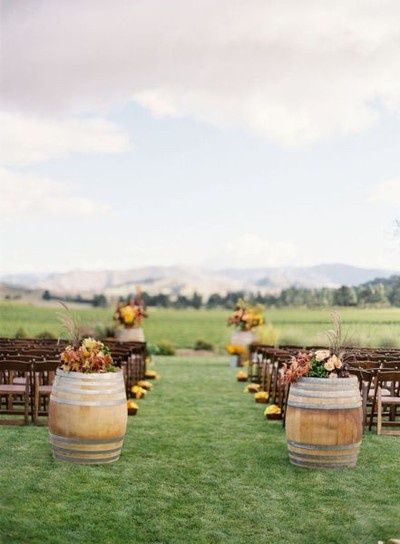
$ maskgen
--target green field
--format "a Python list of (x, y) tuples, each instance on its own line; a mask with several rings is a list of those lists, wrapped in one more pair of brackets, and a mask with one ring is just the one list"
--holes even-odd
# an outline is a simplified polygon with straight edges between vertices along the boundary
[(0, 542), (6, 544), (205, 544), (373, 544), (400, 535), (399, 467), (400, 453), (398, 438), (367, 433), (364, 439), (357, 469), (339, 471), (299, 469), (290, 465), (287, 457), (284, 433), (280, 422), (267, 422), (263, 416), (263, 410), (234, 378), (234, 373), (228, 367), (227, 358), (157, 358), (156, 363), (161, 379), (146, 399), (140, 401), (139, 415), (130, 419), (122, 457), (116, 465), (78, 466), (52, 461), (45, 427), (0, 427), (0, 512)]
[[(166, 339), (173, 341), (178, 348), (192, 347), (197, 340), (204, 339), (214, 344), (220, 351), (229, 339), (230, 331), (225, 325), (229, 312), (224, 310), (172, 310), (150, 309), (150, 317), (145, 323), (146, 336), (150, 343), (156, 344), (160, 341)], [(349, 343), (364, 346), (400, 346), (400, 309), (345, 309), (340, 309), (345, 328), (349, 334)], [(278, 330), (280, 343), (306, 345), (325, 343), (324, 331), (330, 327), (330, 312), (326, 310), (294, 309), (268, 309), (266, 312), (267, 320), (271, 321)], [(56, 316), (57, 309), (53, 306), (48, 307), (2, 302), (0, 306), (0, 336), (13, 336), (21, 326), (30, 337), (44, 331), (49, 331), (58, 336), (60, 331)], [(83, 322), (93, 329), (99, 324), (112, 324), (112, 309), (76, 309)]]

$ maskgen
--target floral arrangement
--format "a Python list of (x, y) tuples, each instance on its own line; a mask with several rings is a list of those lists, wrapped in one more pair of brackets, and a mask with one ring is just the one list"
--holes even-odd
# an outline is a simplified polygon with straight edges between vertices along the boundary
[(247, 373), (243, 371), (239, 371), (236, 375), (236, 380), (240, 382), (247, 381), (248, 377)]
[(119, 302), (116, 309), (114, 316), (114, 320), (126, 328), (139, 327), (144, 319), (148, 316), (146, 312), (145, 305), (141, 293), (138, 288), (135, 297), (129, 297), (126, 302)]
[(240, 356), (244, 354), (246, 351), (245, 347), (241, 345), (235, 344), (230, 344), (226, 346), (225, 347), (226, 351), (231, 355), (236, 355)]
[(130, 415), (136, 415), (137, 412), (139, 408), (138, 404), (131, 399), (127, 401), (127, 407), (129, 416)]
[(135, 385), (131, 387), (131, 392), (134, 397), (134, 398), (139, 399), (145, 397), (146, 393), (147, 393), (146, 389), (143, 388), (138, 385)]
[(227, 322), (228, 326), (233, 326), (242, 331), (249, 331), (264, 324), (264, 310), (263, 306), (259, 305), (251, 305), (241, 299), (238, 302), (232, 315), (229, 317)]
[(269, 395), (268, 392), (264, 391), (260, 391), (256, 393), (255, 393), (254, 397), (256, 402), (259, 403), (264, 403), (264, 404), (268, 402)]
[(137, 383), (137, 387), (138, 386), (148, 391), (152, 390), (153, 386), (153, 384), (146, 380), (141, 380)]
[(160, 377), (160, 376), (156, 371), (152, 370), (146, 370), (145, 372), (145, 376), (146, 380), (159, 379)]
[(283, 368), (282, 381), (287, 384), (291, 384), (297, 382), (299, 378), (306, 376), (320, 378), (345, 378), (349, 377), (347, 365), (343, 361), (344, 353), (341, 349), (342, 341), (341, 320), (339, 315), (335, 313), (332, 317), (334, 328), (326, 333), (330, 343), (330, 349), (321, 349), (309, 352), (300, 352), (295, 356), (292, 357), (289, 365), (285, 364)]
[(281, 415), (281, 408), (275, 404), (273, 404), (269, 406), (264, 410), (264, 416), (268, 417), (271, 416), (276, 416)]
[(78, 347), (70, 345), (59, 355), (62, 363), (62, 367), (64, 371), (79, 372), (89, 373), (90, 372), (97, 373), (112, 372), (116, 370), (109, 349), (101, 342), (89, 337), (84, 339)]
[(260, 391), (261, 387), (261, 385), (257, 383), (250, 383), (252, 384), (248, 384), (244, 389), (244, 392), (251, 393), (256, 393)]

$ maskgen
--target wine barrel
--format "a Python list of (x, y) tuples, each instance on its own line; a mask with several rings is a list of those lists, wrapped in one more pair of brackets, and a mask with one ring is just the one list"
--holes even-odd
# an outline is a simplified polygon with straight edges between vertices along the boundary
[(49, 412), (49, 432), (53, 453), (55, 459), (83, 464), (98, 464), (116, 462), (120, 456), (126, 430), (127, 418), (127, 401), (122, 371), (102, 373), (90, 373), (66, 372), (58, 368), (50, 397)]
[(290, 386), (286, 416), (286, 435), (290, 462), (296, 466), (311, 468), (350, 468), (356, 465), (363, 432), (362, 423), (362, 402), (357, 377), (339, 379), (315, 378), (300, 378), (298, 382)]

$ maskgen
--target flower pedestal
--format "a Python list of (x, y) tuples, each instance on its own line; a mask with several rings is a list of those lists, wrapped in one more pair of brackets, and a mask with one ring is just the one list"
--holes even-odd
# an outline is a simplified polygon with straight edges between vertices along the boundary
[(145, 342), (145, 336), (142, 327), (132, 327), (130, 328), (126, 327), (116, 329), (115, 339), (121, 342)]
[[(234, 345), (240, 346), (244, 348), (244, 352), (240, 355), (236, 355), (236, 367), (242, 367), (244, 363), (248, 358), (248, 348), (251, 343), (255, 341), (255, 336), (253, 332), (249, 331), (239, 331), (234, 332), (231, 337), (231, 344)], [(231, 358), (231, 368), (233, 362)]]
[(302, 377), (295, 383), (291, 384), (289, 393), (286, 416), (286, 435), (290, 462), (295, 465), (308, 468), (350, 468), (356, 466), (360, 446), (362, 438), (362, 402), (357, 377), (330, 379), (326, 378)]

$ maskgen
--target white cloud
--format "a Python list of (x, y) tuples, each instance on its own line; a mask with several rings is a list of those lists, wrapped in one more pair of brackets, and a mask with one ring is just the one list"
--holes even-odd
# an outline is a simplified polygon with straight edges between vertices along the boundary
[(300, 145), (333, 135), (358, 132), (371, 125), (385, 108), (398, 111), (400, 106), (400, 2), (396, 0), (362, 0), (315, 1), (311, 0), (283, 0), (276, 2), (261, 0), (185, 0), (147, 0), (143, 2), (120, 0), (42, 1), (8, 2), (3, 19), (3, 99), (10, 106), (31, 110), (79, 112), (104, 111), (113, 104), (122, 104), (134, 99), (158, 115), (189, 116), (221, 126), (237, 126), (265, 136), (283, 145)]
[(400, 206), (400, 179), (392, 179), (380, 183), (375, 186), (371, 191), (369, 195), (369, 201), (375, 203), (381, 203), (393, 206)]
[(1, 196), (0, 207), (0, 218), (3, 222), (25, 217), (31, 217), (54, 216), (60, 218), (66, 216), (97, 216), (108, 211), (108, 206), (85, 197), (76, 196), (72, 193), (71, 186), (45, 178), (34, 176), (28, 174), (11, 171), (0, 167), (0, 192)]
[(102, 119), (53, 119), (17, 113), (0, 112), (0, 164), (15, 165), (20, 165), (45, 161), (49, 159), (64, 157), (72, 153), (118, 153), (128, 150), (130, 146), (128, 136), (114, 124)]

